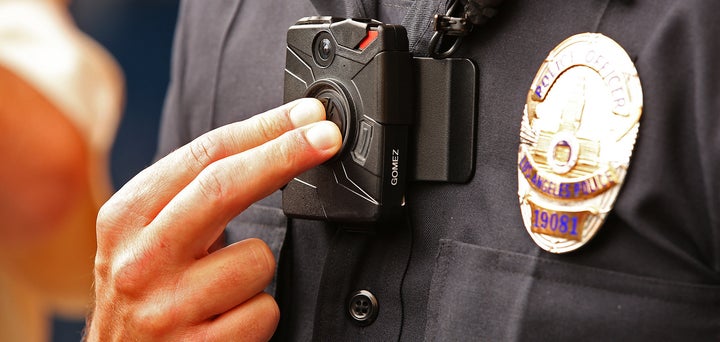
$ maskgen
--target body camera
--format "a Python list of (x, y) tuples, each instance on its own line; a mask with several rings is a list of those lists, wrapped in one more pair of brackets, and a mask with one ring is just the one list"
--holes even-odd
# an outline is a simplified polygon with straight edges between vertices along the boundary
[(408, 50), (408, 41), (405, 27), (394, 25), (386, 25), (374, 20), (342, 19), (327, 17), (308, 17), (300, 20), (288, 30), (284, 91), (285, 102), (304, 97), (318, 98), (325, 106), (327, 118), (337, 124), (343, 136), (341, 149), (333, 159), (298, 176), (285, 187), (283, 193), (283, 211), (290, 217), (324, 220), (352, 226), (393, 220), (402, 214), (408, 171), (408, 142), (412, 120), (412, 57)]

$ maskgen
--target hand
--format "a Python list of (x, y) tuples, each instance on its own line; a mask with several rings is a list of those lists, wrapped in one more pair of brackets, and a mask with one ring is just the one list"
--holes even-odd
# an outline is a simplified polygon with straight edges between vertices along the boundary
[(324, 119), (324, 110), (319, 100), (302, 99), (248, 119), (213, 130), (175, 151), (140, 173), (115, 194), (100, 210), (97, 223), (98, 248), (95, 263), (95, 283), (96, 305), (88, 327), (87, 338), (93, 341), (128, 340), (269, 340), (279, 321), (279, 310), (273, 298), (262, 292), (273, 277), (275, 266), (273, 255), (265, 243), (256, 239), (245, 240), (211, 253), (207, 251), (230, 220), (256, 201), (270, 194), (291, 180), (294, 176), (327, 160), (339, 150), (341, 137), (338, 127)]

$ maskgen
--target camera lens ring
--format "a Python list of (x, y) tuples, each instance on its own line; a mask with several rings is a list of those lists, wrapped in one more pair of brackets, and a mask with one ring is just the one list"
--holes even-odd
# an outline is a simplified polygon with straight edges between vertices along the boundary
[(336, 49), (336, 45), (332, 36), (328, 31), (322, 31), (315, 36), (312, 44), (313, 58), (316, 64), (321, 67), (325, 68), (332, 64), (335, 56)]
[(353, 108), (346, 91), (341, 85), (331, 80), (323, 79), (312, 83), (305, 92), (304, 97), (309, 97), (316, 98), (322, 102), (326, 111), (326, 120), (331, 121), (339, 127), (342, 137), (342, 146), (336, 155), (330, 161), (339, 159), (346, 149), (352, 139), (353, 125), (352, 114)]

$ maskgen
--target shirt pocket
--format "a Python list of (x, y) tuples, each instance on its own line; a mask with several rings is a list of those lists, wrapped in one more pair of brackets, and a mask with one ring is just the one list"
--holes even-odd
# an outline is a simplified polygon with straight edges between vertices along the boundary
[(436, 341), (476, 340), (501, 341), (532, 340), (591, 340), (605, 341), (614, 340), (704, 340), (720, 340), (720, 287), (672, 282), (621, 273), (488, 248), (450, 240), (441, 240), (440, 247), (429, 294), (425, 340)]

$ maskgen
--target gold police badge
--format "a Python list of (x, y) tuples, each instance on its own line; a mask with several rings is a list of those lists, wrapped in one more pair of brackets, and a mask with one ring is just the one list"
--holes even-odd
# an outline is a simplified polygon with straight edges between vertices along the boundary
[(541, 248), (553, 253), (563, 253), (575, 250), (586, 244), (598, 231), (612, 207), (624, 180), (638, 132), (643, 100), (640, 81), (632, 60), (621, 46), (603, 34), (583, 33), (568, 38), (552, 50), (540, 68), (529, 90), (523, 115), (518, 160), (518, 193), (524, 224), (531, 237)]

